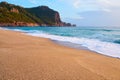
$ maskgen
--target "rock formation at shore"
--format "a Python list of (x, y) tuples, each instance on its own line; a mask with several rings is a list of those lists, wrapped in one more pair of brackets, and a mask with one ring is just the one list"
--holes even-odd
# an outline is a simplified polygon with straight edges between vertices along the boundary
[(61, 21), (60, 16), (58, 12), (53, 10), (46, 6), (41, 6), (30, 8), (24, 8), (20, 6), (17, 6), (13, 4), (10, 4), (6, 2), (1, 2), (0, 5), (0, 26), (77, 26), (75, 25), (71, 25), (70, 23), (66, 23)]

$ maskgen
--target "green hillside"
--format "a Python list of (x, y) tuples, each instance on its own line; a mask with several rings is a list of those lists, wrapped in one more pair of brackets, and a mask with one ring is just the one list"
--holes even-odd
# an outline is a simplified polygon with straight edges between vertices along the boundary
[(27, 12), (23, 7), (18, 6), (11, 4), (9, 4), (5, 2), (1, 2), (0, 5), (0, 23), (7, 23), (20, 22), (36, 23), (43, 23), (41, 20)]

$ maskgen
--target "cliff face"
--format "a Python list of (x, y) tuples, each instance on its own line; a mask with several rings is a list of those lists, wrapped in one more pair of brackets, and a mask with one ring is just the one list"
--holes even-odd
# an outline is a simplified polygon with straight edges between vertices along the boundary
[(13, 8), (9, 11), (16, 13), (19, 13), (19, 10), (15, 8)]
[(62, 23), (60, 19), (59, 13), (57, 11), (55, 14), (54, 20), (55, 18), (55, 25), (59, 26), (63, 26), (60, 24)]
[(60, 16), (58, 12), (53, 10), (46, 6), (41, 6), (30, 8), (25, 8), (11, 4), (10, 4), (6, 2), (1, 2), (0, 5), (0, 26), (72, 26), (72, 25), (61, 21)]

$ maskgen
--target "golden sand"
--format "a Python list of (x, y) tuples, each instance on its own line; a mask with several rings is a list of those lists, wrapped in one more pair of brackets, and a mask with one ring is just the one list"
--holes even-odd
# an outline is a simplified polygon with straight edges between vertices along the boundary
[(120, 80), (120, 59), (114, 58), (109, 57), (98, 54), (97, 53), (85, 50), (78, 50), (70, 48), (69, 48), (55, 44), (49, 40), (48, 39), (40, 38), (35, 37), (22, 34), (23, 33), (9, 31), (5, 30), (0, 30), (0, 80)]

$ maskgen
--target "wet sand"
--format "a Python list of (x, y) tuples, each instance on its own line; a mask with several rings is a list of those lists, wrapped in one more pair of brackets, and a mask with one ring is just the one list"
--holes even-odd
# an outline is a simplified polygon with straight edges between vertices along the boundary
[(52, 42), (48, 39), (41, 38), (25, 35), (21, 33), (17, 32), (10, 31), (4, 30), (0, 30), (0, 80), (120, 80), (120, 59), (108, 57), (97, 53), (86, 50), (79, 50), (59, 45)]

